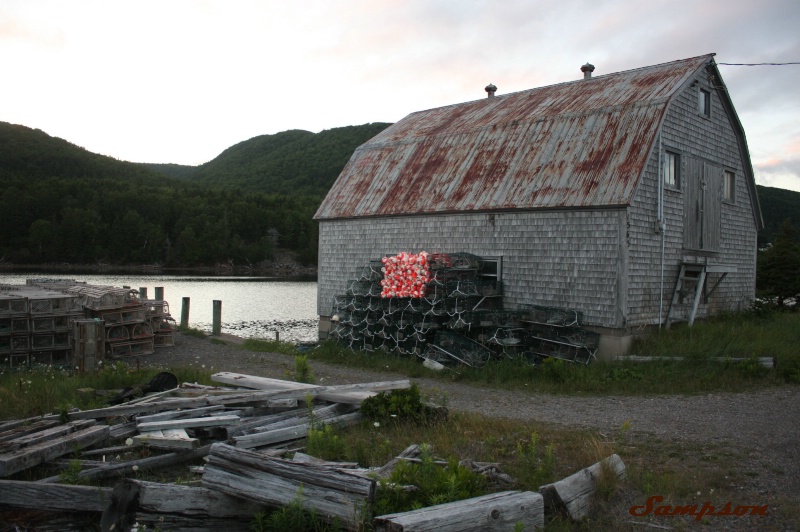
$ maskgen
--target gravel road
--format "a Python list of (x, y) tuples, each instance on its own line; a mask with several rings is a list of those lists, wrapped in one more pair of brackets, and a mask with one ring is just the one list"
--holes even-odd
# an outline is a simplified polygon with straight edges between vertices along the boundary
[[(800, 408), (800, 386), (787, 386), (743, 393), (712, 393), (700, 395), (628, 396), (585, 397), (556, 395), (485, 387), (434, 379), (414, 379), (424, 394), (446, 397), (448, 409), (576, 428), (590, 428), (612, 435), (628, 420), (631, 426), (628, 432), (629, 443), (674, 442), (685, 448), (716, 449), (728, 456), (737, 456), (744, 463), (720, 465), (726, 467), (742, 467), (752, 472), (738, 489), (746, 497), (757, 497), (770, 501), (771, 507), (791, 501), (788, 509), (776, 509), (780, 517), (751, 519), (714, 518), (703, 525), (703, 530), (800, 530)], [(272, 353), (255, 353), (238, 348), (239, 338), (225, 336), (222, 344), (177, 333), (174, 347), (159, 348), (154, 355), (139, 358), (142, 367), (170, 368), (195, 365), (216, 371), (229, 371), (275, 378), (286, 378), (294, 369), (294, 357)], [(325, 384), (345, 384), (399, 379), (402, 375), (361, 370), (311, 361), (312, 370), (319, 382)], [(667, 523), (680, 529), (694, 529), (695, 522), (673, 518)], [(757, 504), (743, 499), (737, 504)], [(653, 456), (655, 462), (665, 457)]]

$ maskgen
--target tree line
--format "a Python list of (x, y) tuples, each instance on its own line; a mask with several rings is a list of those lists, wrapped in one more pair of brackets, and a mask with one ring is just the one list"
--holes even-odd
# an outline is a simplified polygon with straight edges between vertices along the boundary
[(55, 177), (34, 179), (0, 170), (0, 180), (3, 184), (0, 200), (0, 258), (19, 264), (66, 262), (83, 264), (104, 263), (121, 265), (130, 264), (157, 263), (169, 266), (198, 266), (232, 262), (237, 265), (255, 265), (272, 259), (277, 248), (297, 251), (301, 262), (316, 264), (317, 246), (317, 227), (312, 217), (322, 198), (307, 196), (289, 196), (207, 189), (167, 179), (119, 179), (115, 177)]

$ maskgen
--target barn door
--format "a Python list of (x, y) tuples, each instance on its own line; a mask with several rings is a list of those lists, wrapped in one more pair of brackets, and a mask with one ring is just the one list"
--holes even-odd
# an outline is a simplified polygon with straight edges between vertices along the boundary
[(684, 248), (695, 250), (718, 251), (720, 238), (720, 214), (722, 187), (722, 169), (704, 161), (696, 159), (687, 159), (687, 177), (685, 181), (684, 200)]

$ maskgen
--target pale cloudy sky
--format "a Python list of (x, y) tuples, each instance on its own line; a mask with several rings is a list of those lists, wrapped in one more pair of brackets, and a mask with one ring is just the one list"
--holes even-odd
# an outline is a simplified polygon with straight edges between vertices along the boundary
[[(800, 63), (800, 1), (791, 0), (0, 0), (0, 120), (37, 128), (94, 152), (129, 161), (197, 165), (212, 159), (229, 146), (252, 137), (291, 129), (320, 130), (372, 122), (395, 122), (412, 112), (486, 97), (483, 87), (494, 82), (500, 94), (579, 79), (581, 64), (594, 63), (594, 76), (716, 52), (717, 63)], [(721, 71), (746, 132), (758, 184), (800, 191), (800, 66), (721, 66)]]

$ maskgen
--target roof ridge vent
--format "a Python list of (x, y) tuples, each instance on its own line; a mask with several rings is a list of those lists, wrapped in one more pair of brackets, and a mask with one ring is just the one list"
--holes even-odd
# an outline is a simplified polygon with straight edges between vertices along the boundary
[(493, 84), (491, 83), (485, 87), (485, 90), (488, 94), (488, 98), (492, 98), (495, 97), (495, 92), (497, 91), (497, 87)]
[(580, 70), (584, 73), (584, 79), (586, 80), (591, 79), (592, 75), (592, 73), (595, 69), (595, 66), (587, 62), (587, 63), (582, 66), (581, 66)]

